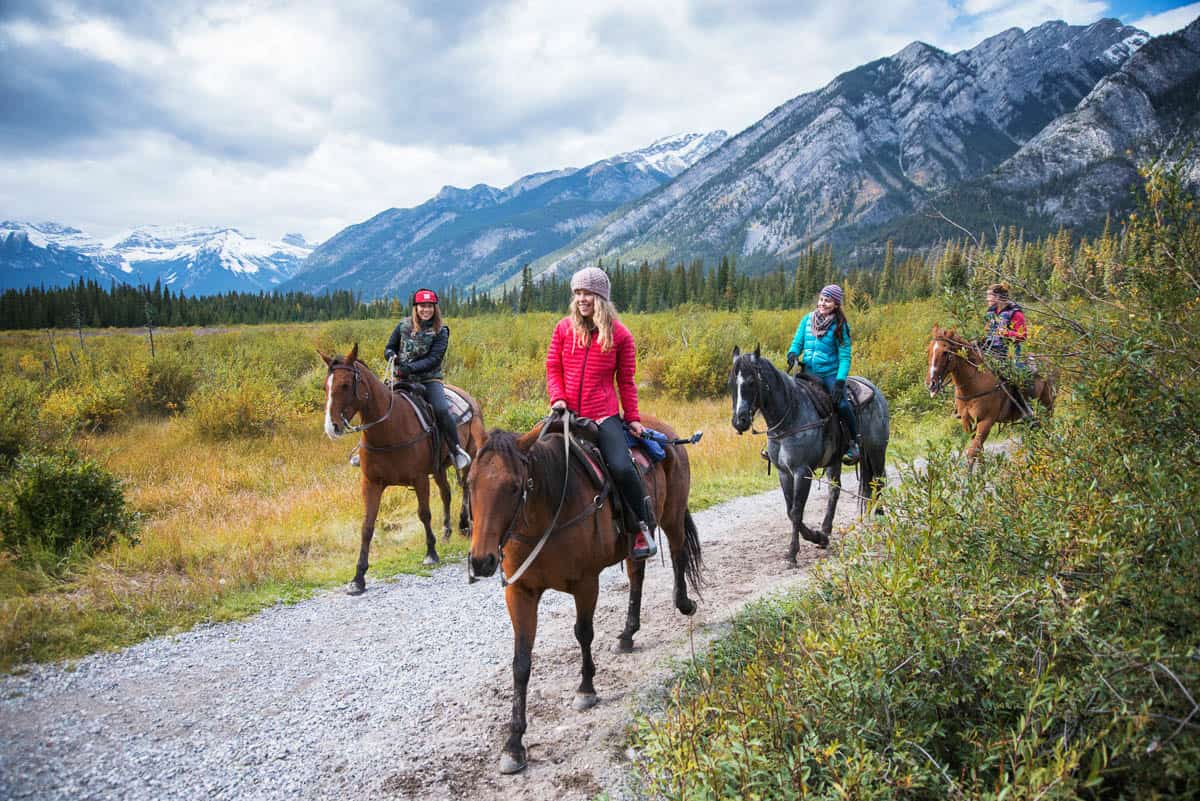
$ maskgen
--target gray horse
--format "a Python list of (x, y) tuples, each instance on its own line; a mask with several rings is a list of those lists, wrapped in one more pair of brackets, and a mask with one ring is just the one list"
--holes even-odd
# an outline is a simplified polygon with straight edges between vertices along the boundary
[[(794, 565), (799, 549), (799, 535), (823, 548), (827, 547), (840, 491), (841, 459), (846, 441), (830, 397), (818, 382), (790, 376), (762, 357), (758, 347), (751, 353), (743, 353), (735, 346), (729, 384), (733, 407), (732, 425), (739, 434), (749, 430), (756, 412), (760, 411), (767, 426), (767, 456), (778, 472), (780, 483), (793, 529), (788, 558)], [(857, 469), (861, 494), (870, 491), (870, 497), (860, 494), (860, 511), (865, 512), (869, 501), (876, 499), (885, 480), (885, 458), (889, 435), (888, 404), (881, 391), (864, 378), (852, 377), (847, 386), (849, 394), (855, 381), (869, 389), (870, 398), (857, 407), (863, 455)], [(816, 468), (824, 468), (831, 487), (827, 509), (820, 532), (815, 532), (804, 525), (802, 516)]]

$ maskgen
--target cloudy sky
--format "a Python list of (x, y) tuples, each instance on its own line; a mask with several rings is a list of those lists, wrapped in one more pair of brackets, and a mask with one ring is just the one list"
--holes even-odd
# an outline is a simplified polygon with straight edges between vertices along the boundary
[(681, 131), (723, 129), (736, 134), (791, 97), (820, 87), (839, 73), (920, 40), (953, 52), (1009, 27), (1029, 28), (1051, 18), (1082, 25), (1110, 15), (1156, 34), (1178, 29), (1200, 15), (1200, 4), (1156, 0), (869, 0), (857, 4), (797, 0), (599, 0), (480, 0), (191, 2), (147, 0), (0, 0), (0, 219), (61, 221), (103, 238), (141, 224), (229, 225), (266, 239), (297, 231), (316, 242), (388, 208), (418, 205), (446, 185), (505, 184), (531, 172), (586, 164)]

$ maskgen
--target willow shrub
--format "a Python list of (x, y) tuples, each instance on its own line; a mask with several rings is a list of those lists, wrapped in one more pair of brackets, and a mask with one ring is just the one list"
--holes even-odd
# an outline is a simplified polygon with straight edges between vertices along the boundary
[(81, 559), (121, 537), (132, 539), (137, 527), (137, 517), (127, 508), (120, 481), (95, 462), (67, 452), (55, 454), (22, 454), (1, 486), (3, 498), (0, 502), (0, 547), (15, 555), (18, 563), (28, 568), (37, 568), (49, 575), (60, 575)]
[(1151, 175), (1147, 210), (1127, 226), (1134, 243), (1116, 296), (1088, 306), (1093, 316), (1067, 326), (1077, 360), (1065, 374), (1074, 377), (1072, 409), (1044, 430), (1027, 432), (1021, 450), (968, 473), (953, 455), (941, 451), (889, 493), (887, 515), (849, 540), (840, 560), (822, 563), (808, 593), (761, 605), (741, 618), (732, 637), (694, 664), (674, 691), (662, 718), (642, 718), (635, 736), (651, 791), (672, 799), (761, 798), (1102, 798), (1200, 797), (1200, 506), (1200, 382), (1194, 366), (1200, 326), (1195, 313), (1200, 215), (1172, 176)]

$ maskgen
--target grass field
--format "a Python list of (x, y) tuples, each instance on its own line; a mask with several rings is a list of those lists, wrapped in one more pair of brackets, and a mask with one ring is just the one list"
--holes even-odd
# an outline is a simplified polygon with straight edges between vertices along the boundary
[[(22, 662), (75, 657), (207, 622), (238, 618), (278, 601), (291, 601), (350, 579), (357, 554), (362, 507), (357, 472), (345, 462), (355, 440), (328, 441), (322, 429), (324, 367), (316, 351), (345, 352), (356, 341), (375, 369), (383, 370), (381, 351), (391, 323), (342, 321), (316, 325), (264, 326), (209, 332), (158, 332), (155, 364), (139, 332), (89, 332), (83, 344), (59, 334), (56, 373), (45, 334), (0, 334), (0, 376), (6, 396), (35, 398), (37, 438), (25, 444), (31, 448), (71, 445), (123, 480), (127, 502), (142, 517), (138, 542), (117, 544), (53, 577), (0, 550), (0, 669), (10, 669)], [(693, 472), (691, 508), (700, 509), (726, 499), (778, 486), (759, 456), (762, 437), (737, 436), (729, 424), (730, 403), (724, 392), (731, 346), (761, 344), (765, 355), (780, 362), (796, 323), (795, 315), (778, 312), (722, 313), (695, 310), (625, 318), (639, 342), (639, 377), (642, 409), (667, 421), (682, 434), (704, 430), (703, 442), (690, 450)], [(478, 396), (488, 427), (524, 430), (546, 411), (542, 359), (553, 314), (454, 320), (447, 376)], [(935, 309), (929, 303), (877, 309), (856, 320), (856, 373), (868, 375), (886, 391), (893, 407), (893, 441), (888, 460), (911, 458), (956, 435), (946, 397), (932, 402), (920, 386), (924, 345)], [(371, 551), (371, 579), (422, 569), (423, 540), (412, 491), (396, 487), (387, 491)], [(163, 364), (175, 364), (192, 388), (176, 400), (170, 382), (154, 384)], [(467, 542), (459, 535), (438, 548), (445, 561), (462, 557)], [(146, 398), (152, 384), (163, 397)]]

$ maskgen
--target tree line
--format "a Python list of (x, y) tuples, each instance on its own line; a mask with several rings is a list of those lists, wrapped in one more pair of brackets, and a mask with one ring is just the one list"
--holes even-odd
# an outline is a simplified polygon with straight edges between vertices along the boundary
[[(610, 275), (613, 301), (623, 313), (656, 312), (691, 304), (712, 309), (784, 309), (809, 307), (822, 285), (842, 283), (849, 306), (862, 310), (873, 304), (925, 298), (944, 289), (973, 288), (986, 275), (1015, 275), (1022, 290), (1050, 298), (1064, 298), (1083, 292), (1110, 294), (1122, 283), (1122, 264), (1139, 246), (1136, 233), (1106, 225), (1099, 237), (1076, 237), (1065, 227), (1054, 234), (1029, 238), (1017, 227), (995, 229), (991, 235), (965, 236), (918, 250), (902, 250), (888, 241), (876, 259), (851, 267), (838, 264), (831, 245), (811, 245), (791, 263), (757, 274), (740, 271), (735, 257), (724, 257), (712, 267), (697, 259), (690, 262), (598, 263)], [(388, 297), (365, 302), (360, 295), (343, 289), (321, 295), (257, 292), (190, 297), (157, 283), (152, 288), (113, 284), (109, 289), (84, 280), (66, 287), (10, 289), (0, 295), (0, 329), (98, 327), (193, 326), (324, 321), (336, 319), (395, 319), (407, 313), (409, 297)], [(444, 317), (565, 310), (569, 299), (569, 276), (535, 277), (527, 264), (519, 278), (497, 292), (453, 286), (440, 290)]]

